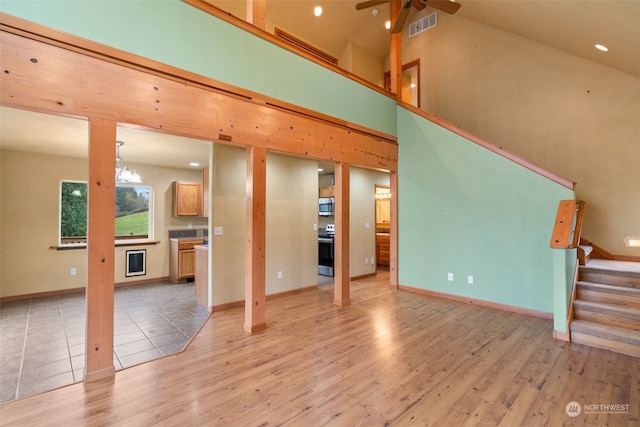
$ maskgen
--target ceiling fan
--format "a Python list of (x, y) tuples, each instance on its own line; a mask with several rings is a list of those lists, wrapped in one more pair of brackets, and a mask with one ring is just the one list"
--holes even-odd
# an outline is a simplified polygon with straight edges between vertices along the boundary
[[(449, 14), (453, 14), (457, 12), (461, 5), (460, 4), (450, 0), (407, 0), (400, 11), (391, 30), (392, 33), (396, 33), (401, 32), (410, 11), (412, 4), (417, 10), (422, 10), (426, 4), (434, 8)], [(356, 9), (360, 10), (390, 2), (393, 0), (371, 0), (356, 4)]]

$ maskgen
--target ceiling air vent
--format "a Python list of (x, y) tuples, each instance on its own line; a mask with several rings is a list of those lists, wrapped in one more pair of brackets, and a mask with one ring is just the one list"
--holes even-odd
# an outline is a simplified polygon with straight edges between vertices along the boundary
[(434, 12), (410, 24), (409, 29), (409, 36), (412, 37), (437, 25), (437, 12)]

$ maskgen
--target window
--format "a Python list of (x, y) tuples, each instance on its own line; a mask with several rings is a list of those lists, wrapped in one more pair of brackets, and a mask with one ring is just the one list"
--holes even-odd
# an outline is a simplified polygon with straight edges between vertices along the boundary
[[(116, 185), (115, 209), (115, 240), (136, 239), (149, 239), (151, 234), (152, 219), (151, 202), (152, 188), (148, 186), (132, 185), (120, 185)], [(60, 190), (60, 245), (79, 244), (85, 244), (87, 233), (87, 183), (80, 181), (61, 181)]]

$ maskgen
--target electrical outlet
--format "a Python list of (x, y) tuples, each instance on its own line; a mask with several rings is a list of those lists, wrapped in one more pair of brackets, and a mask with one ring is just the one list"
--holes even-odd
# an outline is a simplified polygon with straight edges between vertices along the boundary
[(365, 224), (365, 229), (369, 229), (370, 228), (370, 224), (371, 223), (367, 222)]
[(318, 226), (315, 222), (313, 225), (313, 231), (317, 231), (318, 230)]
[(283, 277), (283, 272), (281, 271), (280, 270), (277, 274), (277, 278), (280, 279), (284, 278)]
[(187, 228), (190, 229), (194, 228), (193, 227), (193, 224), (192, 223), (188, 223), (188, 224)]
[(77, 272), (76, 268), (71, 268), (70, 273), (71, 276), (75, 276), (77, 273)]
[(365, 258), (364, 262), (366, 266), (367, 264), (368, 266), (368, 260), (369, 262), (368, 258)]
[(473, 284), (474, 280), (474, 279), (472, 275), (469, 275), (468, 278), (468, 284)]
[(448, 281), (453, 281), (453, 273), (449, 272), (448, 275)]
[(374, 257), (371, 257), (370, 262), (371, 265), (374, 265)]
[(219, 226), (215, 226), (217, 227), (214, 227), (214, 235), (223, 235), (223, 227)]

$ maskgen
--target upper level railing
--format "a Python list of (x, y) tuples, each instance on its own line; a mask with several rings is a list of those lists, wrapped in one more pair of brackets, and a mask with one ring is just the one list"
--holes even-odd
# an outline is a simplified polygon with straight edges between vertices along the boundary
[(580, 200), (561, 200), (559, 204), (550, 244), (551, 248), (562, 249), (572, 249), (577, 248), (580, 242), (580, 236), (582, 228), (584, 210), (585, 202)]

